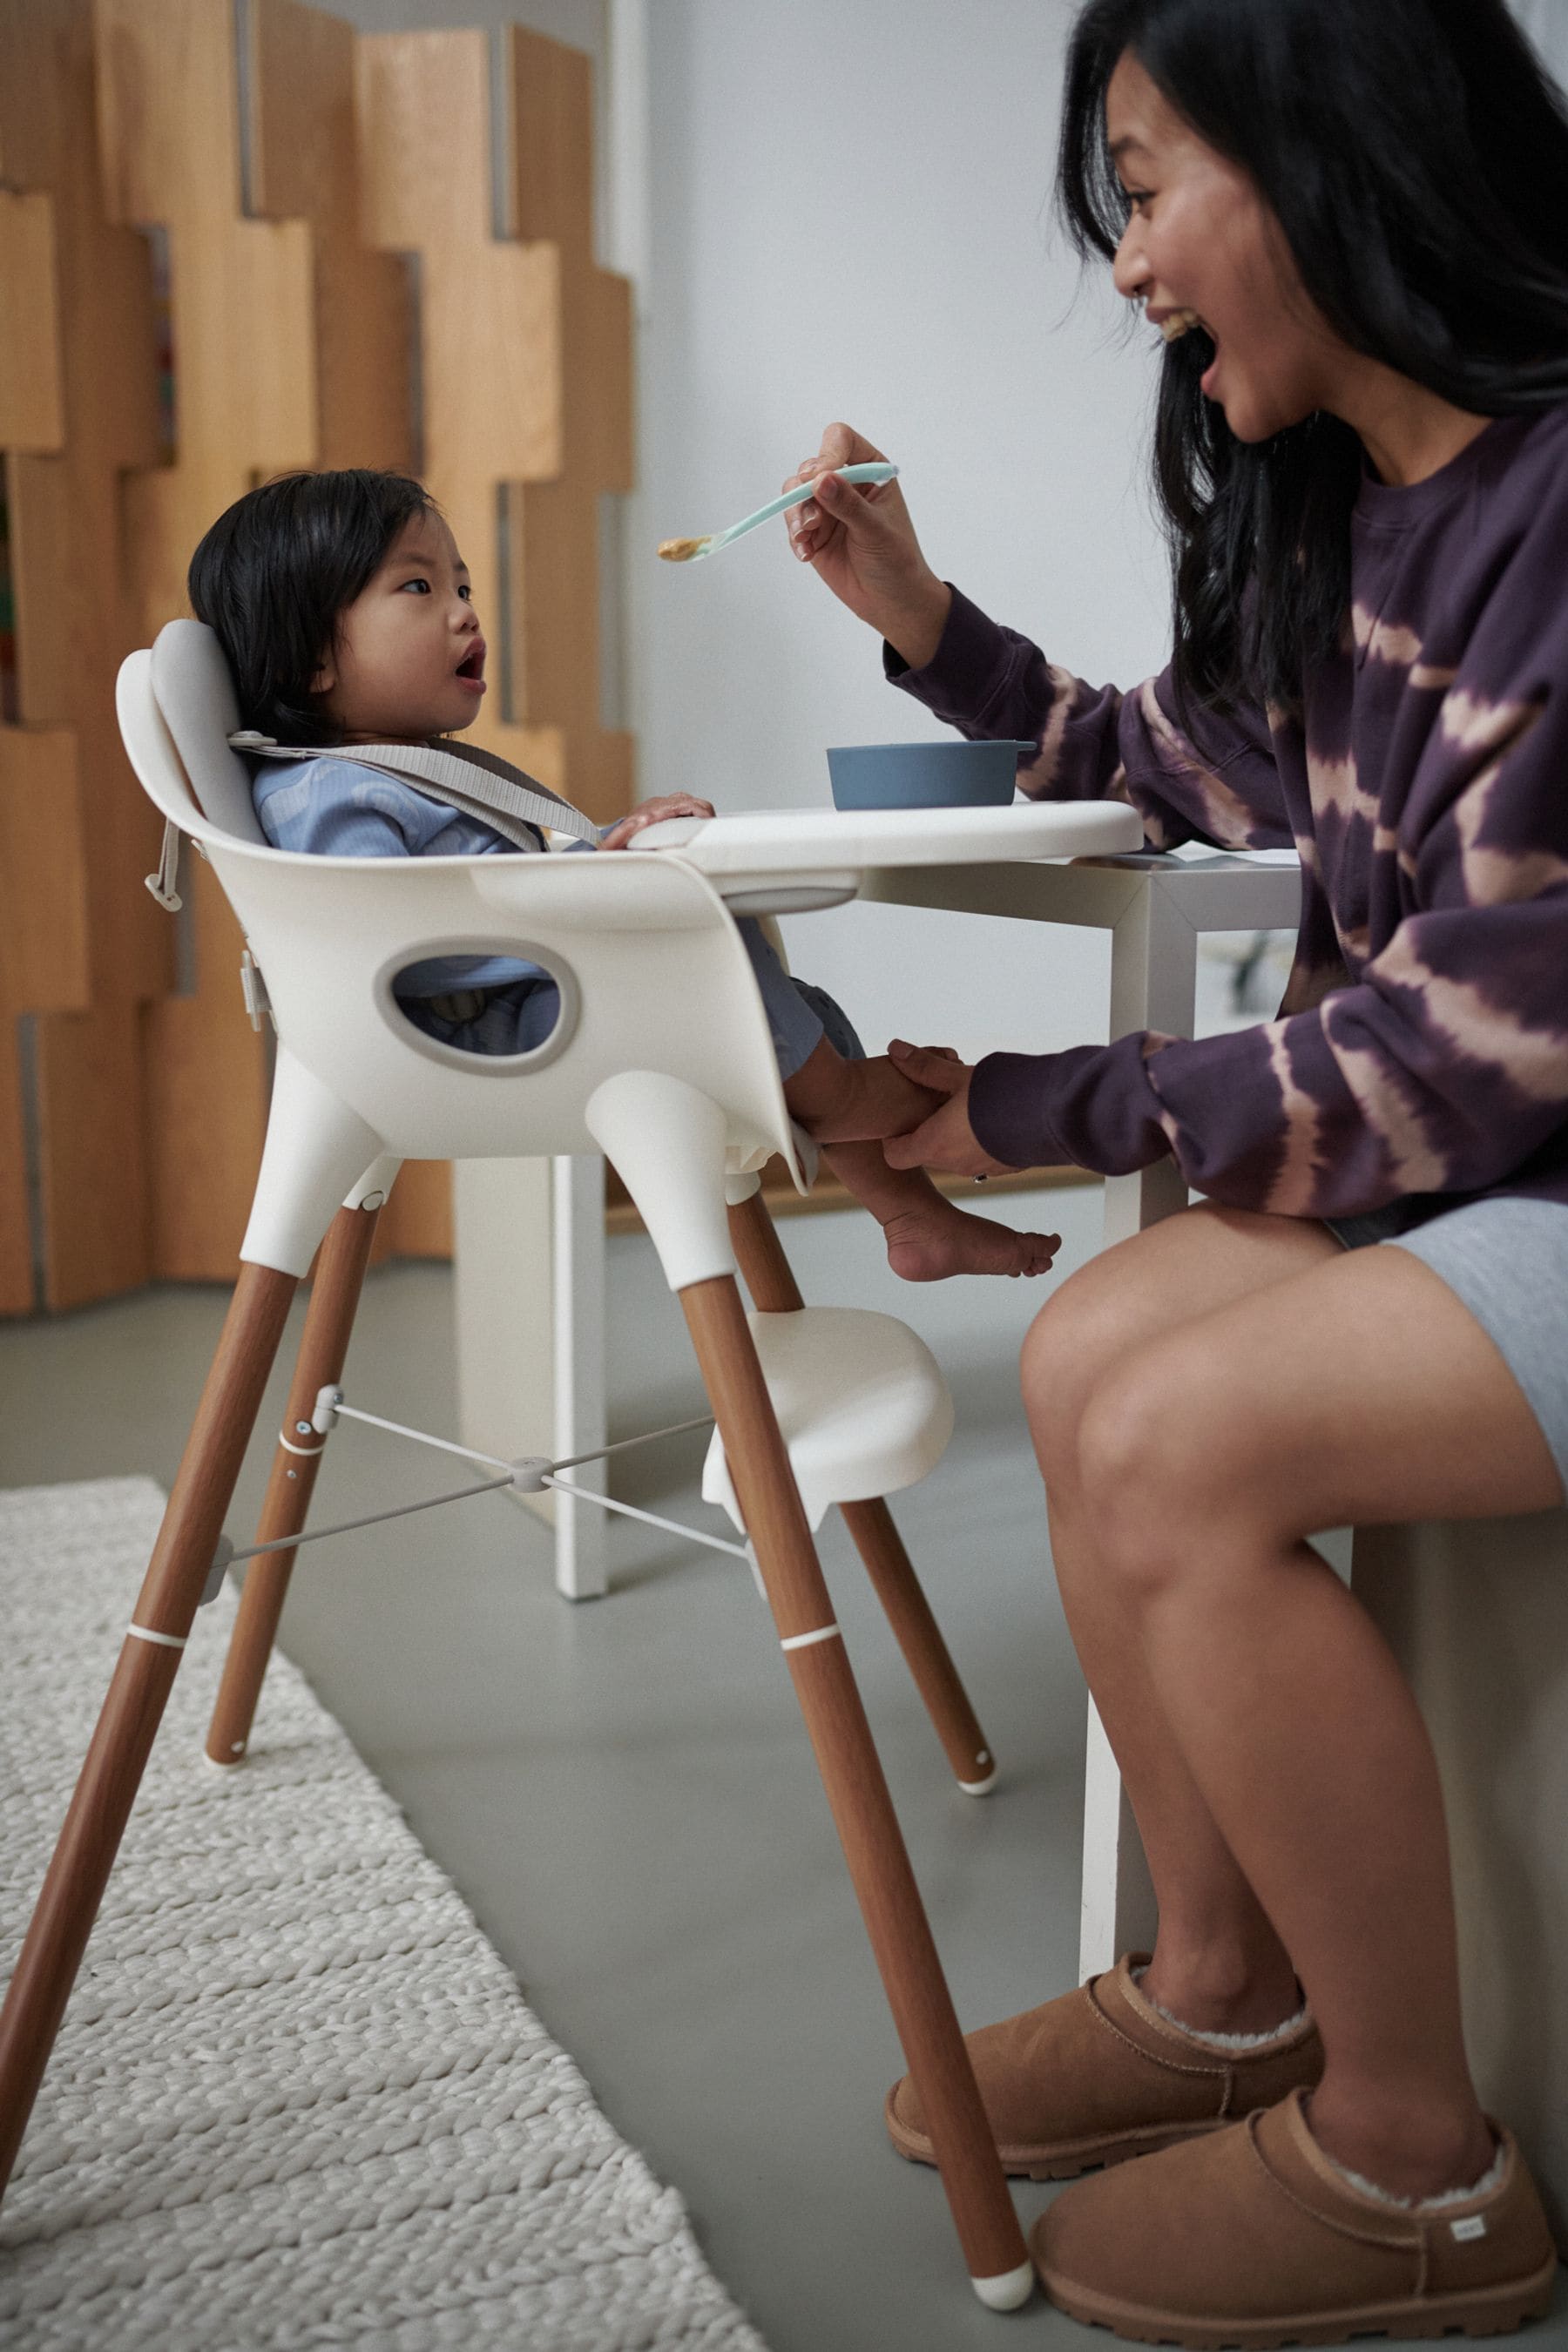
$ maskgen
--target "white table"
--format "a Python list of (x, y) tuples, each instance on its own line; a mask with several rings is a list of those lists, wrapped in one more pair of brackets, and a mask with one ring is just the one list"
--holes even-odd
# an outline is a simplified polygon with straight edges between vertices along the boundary
[[(857, 898), (1107, 929), (1111, 933), (1110, 1039), (1144, 1027), (1190, 1036), (1194, 1024), (1197, 939), (1204, 931), (1294, 929), (1300, 910), (1300, 869), (1291, 853), (1168, 857), (1142, 851), (1141, 821), (1120, 803), (1016, 803), (1003, 808), (857, 813), (814, 809), (676, 820), (643, 834), (638, 845), (674, 852), (707, 874), (736, 913), (789, 913), (829, 907)], [(542, 1452), (561, 1459), (605, 1442), (603, 1161), (594, 1159), (461, 1164), (457, 1174), (456, 1282), (460, 1411), (466, 1441), (503, 1457)], [(1093, 1705), (1089, 1705), (1079, 1971), (1098, 1971), (1152, 1936), (1153, 1903), (1134, 1823)], [(1103, 1239), (1109, 1245), (1187, 1203), (1187, 1188), (1170, 1160), (1105, 1184)], [(557, 1584), (573, 1600), (600, 1595), (606, 1588), (604, 1516), (563, 1498), (556, 1507)]]

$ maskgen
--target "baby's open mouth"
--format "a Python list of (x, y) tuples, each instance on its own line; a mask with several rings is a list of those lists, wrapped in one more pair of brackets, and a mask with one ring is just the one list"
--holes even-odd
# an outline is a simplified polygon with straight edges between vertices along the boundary
[(482, 681), (486, 648), (481, 641), (465, 658), (458, 667), (456, 676), (476, 682)]

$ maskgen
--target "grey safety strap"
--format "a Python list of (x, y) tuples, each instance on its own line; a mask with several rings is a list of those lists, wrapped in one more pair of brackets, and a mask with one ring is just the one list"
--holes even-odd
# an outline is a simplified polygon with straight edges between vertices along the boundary
[(229, 746), (246, 756), (274, 761), (305, 761), (329, 755), (416, 782), (433, 799), (488, 824), (522, 850), (539, 849), (538, 829), (552, 829), (597, 845), (600, 829), (573, 806), (506, 761), (469, 746), (388, 744), (340, 746), (284, 746), (248, 729), (228, 736)]

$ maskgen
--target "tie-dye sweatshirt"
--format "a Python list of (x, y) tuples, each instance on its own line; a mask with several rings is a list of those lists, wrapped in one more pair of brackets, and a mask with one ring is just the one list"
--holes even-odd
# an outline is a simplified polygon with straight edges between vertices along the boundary
[(1529, 418), (1497, 419), (1440, 472), (1407, 488), (1364, 480), (1352, 520), (1352, 607), (1340, 651), (1306, 676), (1300, 717), (1252, 709), (1178, 725), (1169, 670), (1129, 693), (1082, 683), (957, 593), (936, 656), (916, 671), (888, 649), (889, 677), (970, 738), (1035, 740), (1019, 783), (1043, 799), (1118, 798), (1137, 809), (1152, 849), (1199, 840), (1226, 849), (1295, 846), (1304, 873), (1295, 967), (1275, 1020), (1198, 1042), (1136, 1032), (1110, 1044), (1040, 1055), (994, 1054), (980, 1063), (971, 1090), (971, 1123), (987, 1152), (1017, 1167), (1065, 1162), (1119, 1175), (1171, 1152), (1194, 1188), (1225, 1204), (1300, 1216), (1342, 1217), (1406, 1201), (1405, 1227), (1479, 1193), (1521, 1193), (1568, 1203), (1568, 405)]

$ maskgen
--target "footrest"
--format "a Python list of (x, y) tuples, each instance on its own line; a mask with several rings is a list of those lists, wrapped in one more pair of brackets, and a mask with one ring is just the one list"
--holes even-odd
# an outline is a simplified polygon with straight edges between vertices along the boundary
[[(750, 1314), (748, 1321), (809, 1525), (815, 1529), (833, 1505), (888, 1495), (918, 1482), (936, 1465), (952, 1432), (953, 1410), (947, 1386), (929, 1348), (906, 1324), (869, 1310), (808, 1307), (793, 1313)], [(702, 1497), (725, 1509), (738, 1528), (743, 1527), (721, 1438), (715, 1431), (704, 1466)]]

